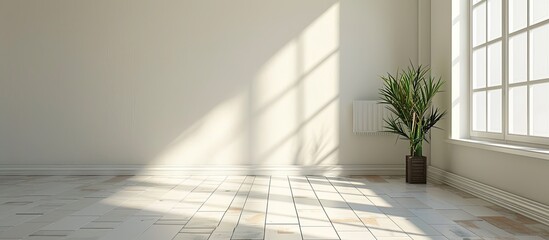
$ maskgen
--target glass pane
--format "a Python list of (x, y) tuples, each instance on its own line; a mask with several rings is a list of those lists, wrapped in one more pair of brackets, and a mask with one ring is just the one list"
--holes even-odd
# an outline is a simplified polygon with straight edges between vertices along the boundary
[(532, 30), (530, 40), (530, 80), (535, 80), (540, 79), (549, 78), (549, 24), (540, 27)]
[(502, 50), (501, 41), (495, 43), (488, 46), (488, 86), (496, 86), (501, 85), (502, 73)]
[(482, 0), (472, 0), (472, 5), (473, 5), (481, 1)]
[(526, 27), (527, 23), (527, 0), (510, 0), (509, 3), (509, 32), (512, 32), (523, 28)]
[(473, 62), (472, 66), (473, 70), (473, 87), (474, 89), (486, 87), (486, 48), (484, 47), (479, 49), (478, 49), (473, 52)]
[(476, 46), (478, 45), (486, 42), (486, 3), (484, 2), (473, 9), (473, 33), (472, 31), (473, 37), (473, 45)]
[(473, 130), (476, 131), (486, 131), (486, 92), (484, 91), (480, 91), (482, 92), (477, 92), (473, 93)]
[(496, 38), (501, 37), (502, 33), (502, 5), (501, 0), (488, 0), (488, 41), (492, 40)]
[(501, 89), (496, 89), (498, 90), (494, 90), (488, 91), (488, 131), (491, 132), (501, 133), (502, 131), (502, 98)]
[(544, 83), (542, 84), (535, 84), (530, 87), (530, 100), (531, 104), (530, 111), (530, 135), (537, 136), (545, 137), (549, 137), (549, 83)]
[(509, 133), (512, 134), (527, 135), (527, 90), (526, 86), (522, 86), (509, 89)]
[(523, 82), (527, 80), (527, 33), (525, 32), (510, 38), (509, 43), (509, 82), (512, 83)]
[(530, 18), (530, 25), (540, 22), (549, 18), (549, 0), (531, 0), (530, 3), (530, 13), (531, 11)]

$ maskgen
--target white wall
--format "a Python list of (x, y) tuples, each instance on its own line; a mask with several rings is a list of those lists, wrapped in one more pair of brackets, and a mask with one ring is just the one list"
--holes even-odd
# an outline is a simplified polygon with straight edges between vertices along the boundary
[(394, 145), (395, 138), (358, 136), (352, 134), (351, 104), (353, 99), (376, 99), (381, 82), (379, 76), (418, 59), (417, 1), (401, 0), (287, 0), (265, 1), (243, 0), (228, 1), (196, 0), (179, 1), (111, 0), (78, 1), (62, 0), (37, 1), (21, 0), (2, 0), (0, 7), (0, 163), (7, 166), (124, 164), (151, 165), (233, 165), (241, 164), (282, 165), (384, 164), (401, 166), (407, 150), (404, 142)]
[(468, 104), (467, 95), (464, 91), (467, 87), (463, 87), (462, 81), (467, 81), (468, 62), (467, 51), (467, 28), (468, 24), (467, 5), (466, 1), (456, 0), (432, 0), (431, 13), (432, 24), (431, 26), (432, 40), (431, 56), (433, 72), (450, 80), (446, 86), (446, 92), (440, 95), (437, 100), (437, 104), (451, 110), (452, 115), (445, 120), (441, 126), (445, 128), (447, 132), (436, 132), (433, 137), (432, 150), (431, 154), (432, 158), (431, 165), (442, 169), (477, 181), (545, 204), (549, 204), (549, 192), (543, 184), (549, 182), (549, 161), (545, 160), (504, 153), (447, 143), (446, 140), (452, 137), (457, 138), (462, 137), (466, 134), (467, 124), (466, 108)]

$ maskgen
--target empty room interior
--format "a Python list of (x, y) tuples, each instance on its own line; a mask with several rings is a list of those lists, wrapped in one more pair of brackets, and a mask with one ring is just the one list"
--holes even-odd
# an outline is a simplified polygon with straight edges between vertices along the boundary
[(256, 239), (307, 240), (451, 240), (456, 239), (549, 240), (549, 0), (0, 0), (0, 240), (30, 239), (99, 240), (233, 240)]

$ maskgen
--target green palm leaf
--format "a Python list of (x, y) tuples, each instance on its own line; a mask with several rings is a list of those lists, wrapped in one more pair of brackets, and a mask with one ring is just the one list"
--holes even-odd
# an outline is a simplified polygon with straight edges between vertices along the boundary
[(413, 156), (422, 156), (422, 147), (423, 141), (429, 141), (429, 134), (431, 129), (436, 127), (436, 123), (442, 119), (446, 114), (446, 112), (432, 106), (435, 95), (440, 92), (444, 83), (441, 78), (436, 79), (430, 76), (430, 69), (420, 65), (416, 67), (412, 63), (405, 69), (399, 70), (393, 75), (389, 73), (385, 76), (380, 77), (383, 81), (383, 88), (379, 91), (381, 98), (381, 104), (385, 104), (387, 108), (393, 115), (384, 119), (386, 126), (387, 132), (394, 133), (410, 141), (410, 154)]

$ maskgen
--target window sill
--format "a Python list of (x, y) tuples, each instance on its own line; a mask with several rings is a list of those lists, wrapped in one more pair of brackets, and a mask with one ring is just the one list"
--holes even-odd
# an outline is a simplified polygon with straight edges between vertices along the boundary
[(539, 148), (516, 145), (499, 143), (495, 143), (486, 141), (473, 140), (469, 139), (449, 139), (445, 142), (452, 144), (482, 149), (499, 152), (535, 158), (540, 159), (549, 160), (549, 149), (545, 148)]

